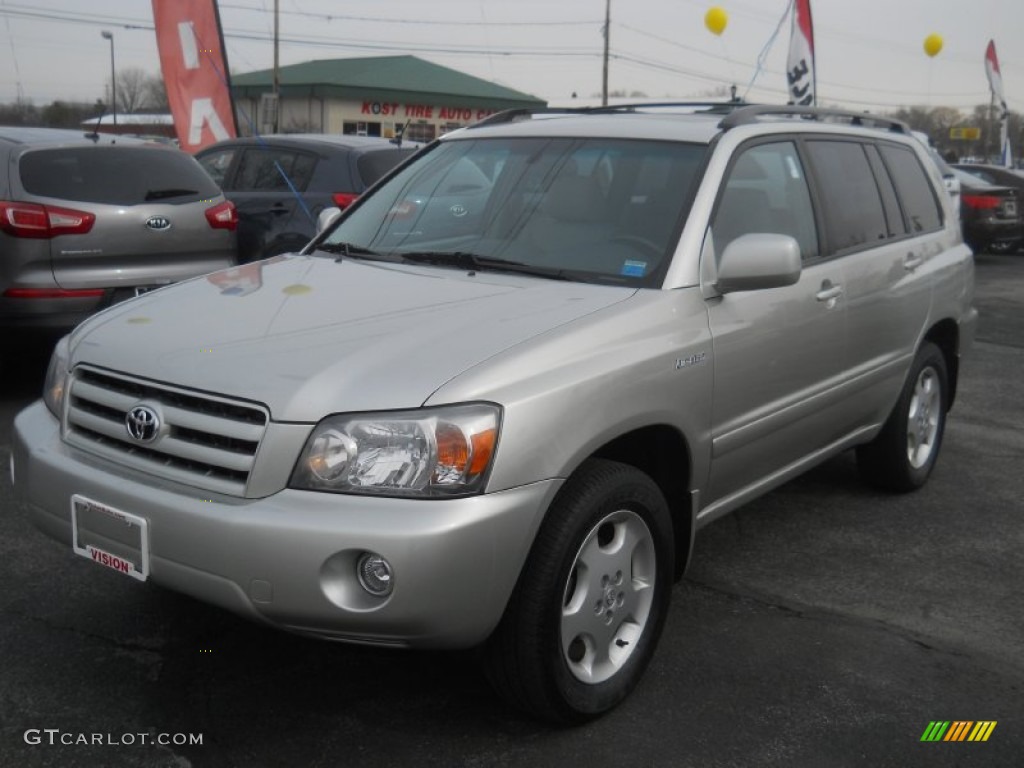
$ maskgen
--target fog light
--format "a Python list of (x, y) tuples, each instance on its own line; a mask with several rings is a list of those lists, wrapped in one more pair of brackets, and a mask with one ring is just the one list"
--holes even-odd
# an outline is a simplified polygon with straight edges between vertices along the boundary
[(372, 595), (379, 597), (385, 597), (391, 593), (393, 586), (391, 565), (381, 556), (375, 553), (365, 552), (359, 558), (356, 565), (357, 574), (361, 586)]

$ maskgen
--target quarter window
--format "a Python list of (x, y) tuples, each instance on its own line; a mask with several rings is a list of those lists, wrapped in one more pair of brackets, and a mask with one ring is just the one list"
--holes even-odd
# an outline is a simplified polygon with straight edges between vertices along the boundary
[(942, 224), (941, 214), (934, 190), (914, 152), (906, 148), (891, 146), (882, 146), (881, 152), (890, 170), (907, 215), (912, 233), (930, 232), (941, 228)]
[(219, 187), (224, 188), (227, 174), (230, 168), (231, 163), (236, 153), (235, 148), (229, 148), (223, 150), (215, 151), (196, 158)]
[(823, 201), (824, 215), (832, 252), (878, 243), (888, 238), (888, 228), (879, 191), (862, 144), (853, 142), (813, 140), (807, 145)]

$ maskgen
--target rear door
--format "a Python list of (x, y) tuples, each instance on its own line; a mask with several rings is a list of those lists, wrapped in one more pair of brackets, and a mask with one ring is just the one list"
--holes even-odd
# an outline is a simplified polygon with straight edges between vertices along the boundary
[[(867, 422), (884, 420), (894, 403), (925, 327), (931, 305), (931, 259), (941, 251), (942, 214), (935, 191), (914, 151), (906, 147), (889, 143), (868, 144), (811, 141), (809, 147), (822, 183), (842, 178), (833, 191), (848, 208), (856, 202), (861, 216), (872, 222), (865, 242), (844, 256), (845, 288), (847, 294), (849, 407), (851, 420)], [(884, 218), (880, 218), (872, 197), (881, 201)], [(865, 186), (855, 197), (857, 183)], [(864, 172), (866, 161), (871, 174)]]
[(251, 145), (243, 149), (232, 174), (226, 182), (225, 193), (237, 205), (239, 216), (239, 232), (238, 237), (240, 258), (244, 263), (271, 255), (281, 247), (302, 247), (315, 233), (315, 222), (308, 203), (303, 197), (319, 161), (317, 153), (291, 147), (268, 145)]
[(18, 173), (25, 200), (96, 216), (88, 232), (58, 235), (49, 241), (51, 266), (56, 283), (63, 288), (156, 286), (226, 267), (235, 261), (235, 232), (212, 227), (205, 212), (224, 201), (219, 188), (192, 158), (176, 149), (147, 146), (84, 146), (43, 148), (26, 151), (19, 159)]

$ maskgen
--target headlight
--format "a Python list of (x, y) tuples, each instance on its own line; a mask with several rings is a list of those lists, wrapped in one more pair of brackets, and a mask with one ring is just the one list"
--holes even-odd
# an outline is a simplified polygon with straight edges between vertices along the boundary
[(57, 343), (51, 356), (45, 379), (43, 394), (43, 400), (50, 411), (60, 420), (62, 414), (64, 397), (68, 373), (69, 351), (69, 337), (65, 336)]
[(309, 437), (291, 478), (290, 488), (343, 493), (432, 497), (474, 494), (482, 489), (492, 463), (497, 443), (501, 412), (497, 405), (479, 403), (399, 412), (333, 415), (320, 422)]

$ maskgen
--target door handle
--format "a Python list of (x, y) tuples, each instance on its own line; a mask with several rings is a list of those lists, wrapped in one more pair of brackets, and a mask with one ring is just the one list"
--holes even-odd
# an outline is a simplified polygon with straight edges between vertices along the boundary
[(833, 302), (843, 294), (843, 289), (841, 285), (835, 285), (826, 280), (822, 285), (821, 289), (816, 295), (816, 300), (820, 302)]
[(903, 265), (905, 270), (912, 272), (918, 268), (924, 262), (923, 258), (916, 256), (912, 253), (908, 253), (904, 260)]

